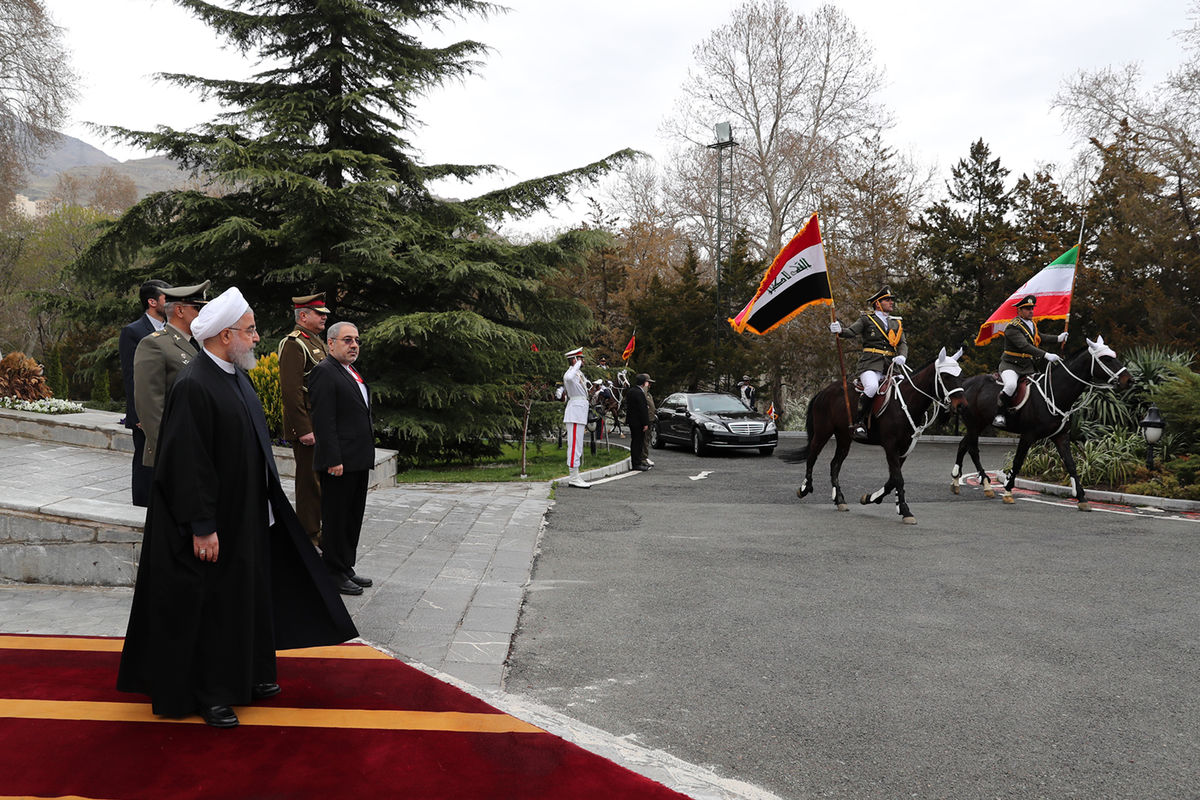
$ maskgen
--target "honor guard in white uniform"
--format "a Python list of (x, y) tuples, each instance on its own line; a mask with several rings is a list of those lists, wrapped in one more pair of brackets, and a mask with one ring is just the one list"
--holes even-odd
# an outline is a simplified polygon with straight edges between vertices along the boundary
[(581, 488), (590, 488), (590, 484), (583, 480), (579, 471), (582, 455), (585, 430), (588, 419), (588, 383), (582, 373), (582, 369), (584, 361), (583, 348), (579, 347), (564, 354), (571, 364), (564, 374), (562, 383), (567, 399), (563, 420), (567, 430), (567, 459), (570, 477), (569, 486)]

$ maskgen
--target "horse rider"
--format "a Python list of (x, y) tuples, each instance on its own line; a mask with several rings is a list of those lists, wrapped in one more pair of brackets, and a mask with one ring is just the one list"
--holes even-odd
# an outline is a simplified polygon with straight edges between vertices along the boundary
[[(998, 370), (1003, 383), (998, 399), (998, 410), (993, 422), (994, 427), (1004, 428), (1007, 424), (1007, 416), (1012, 398), (1018, 386), (1019, 378), (1031, 375), (1036, 371), (1035, 362), (1040, 357), (1051, 363), (1060, 361), (1060, 356), (1040, 349), (1041, 338), (1034, 314), (1037, 299), (1035, 295), (1027, 295), (1015, 305), (1018, 316), (1007, 325), (1004, 332), (1004, 349)], [(1056, 338), (1061, 343), (1066, 340), (1068, 331), (1064, 331)]]
[(883, 376), (891, 365), (901, 366), (905, 363), (908, 349), (902, 325), (902, 318), (892, 314), (896, 300), (886, 285), (867, 299), (872, 312), (864, 314), (850, 326), (844, 327), (836, 319), (829, 324), (829, 331), (843, 338), (861, 338), (862, 350), (855, 369), (863, 389), (856, 417), (852, 425), (852, 434), (858, 441), (865, 441), (867, 437), (866, 427), (870, 406), (878, 391)]

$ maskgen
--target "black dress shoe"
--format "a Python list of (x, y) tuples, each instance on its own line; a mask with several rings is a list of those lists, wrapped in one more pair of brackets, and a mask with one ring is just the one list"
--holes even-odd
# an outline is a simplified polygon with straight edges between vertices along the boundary
[(278, 683), (260, 683), (252, 685), (251, 698), (256, 701), (261, 700), (278, 695), (282, 691)]
[(357, 584), (345, 576), (334, 576), (334, 582), (337, 589), (340, 593), (347, 595), (359, 595), (363, 594), (363, 587)]
[(637, 466), (633, 467), (634, 470), (643, 471), (647, 471), (651, 468), (649, 466), (642, 464)]
[(199, 712), (207, 725), (219, 728), (229, 728), (236, 727), (239, 723), (238, 717), (230, 706), (218, 705), (216, 706), (208, 706), (199, 708)]
[(350, 581), (362, 587), (369, 587), (373, 585), (372, 579), (364, 577), (352, 572), (347, 574)]

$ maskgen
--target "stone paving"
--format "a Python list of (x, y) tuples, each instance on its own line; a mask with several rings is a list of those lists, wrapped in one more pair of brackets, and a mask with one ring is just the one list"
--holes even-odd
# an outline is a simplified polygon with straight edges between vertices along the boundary
[[(360, 596), (344, 598), (363, 639), (502, 709), (695, 798), (707, 800), (771, 800), (773, 794), (714, 774), (702, 768), (585, 725), (530, 700), (504, 692), (505, 665), (541, 534), (544, 513), (552, 502), (548, 484), (412, 484), (370, 492), (356, 569), (376, 582)], [(128, 504), (130, 454), (117, 448), (86, 447), (0, 435), (0, 522), (15, 528), (51, 511), (55, 520), (77, 514), (139, 528), (145, 512)], [(133, 589), (119, 586), (56, 586), (0, 581), (0, 632), (117, 636), (124, 633)], [(626, 470), (627, 462), (590, 473), (589, 479)], [(0, 542), (0, 550), (21, 551), (20, 542)]]

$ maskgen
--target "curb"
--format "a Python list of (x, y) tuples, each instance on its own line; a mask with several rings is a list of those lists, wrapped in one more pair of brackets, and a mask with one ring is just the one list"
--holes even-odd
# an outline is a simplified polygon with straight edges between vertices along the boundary
[[(631, 459), (627, 458), (621, 461), (602, 467), (596, 468), (580, 473), (580, 477), (587, 483), (601, 478), (632, 471)], [(548, 482), (551, 487), (566, 486), (571, 476), (559, 477)]]
[[(1200, 511), (1200, 501), (1166, 498), (1099, 490), (1085, 489), (1087, 500), (1096, 500), (1125, 505), (1157, 508), (1174, 511)], [(1074, 492), (1070, 486), (1043, 483), (1017, 477), (1014, 486), (1056, 496), (1074, 497)]]

